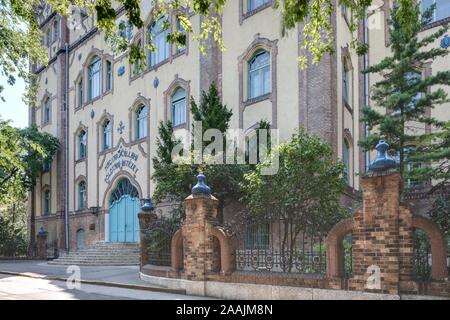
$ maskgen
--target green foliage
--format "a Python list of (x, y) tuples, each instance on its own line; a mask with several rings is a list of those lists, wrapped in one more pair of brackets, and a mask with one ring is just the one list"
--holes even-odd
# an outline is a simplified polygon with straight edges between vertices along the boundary
[(33, 126), (28, 128), (22, 129), (15, 128), (9, 125), (9, 122), (0, 120), (0, 204), (7, 200), (8, 198), (21, 195), (35, 185), (37, 176), (42, 170), (45, 163), (52, 159), (59, 147), (58, 140), (49, 134), (38, 131), (37, 127)]
[(3, 204), (0, 208), (0, 256), (9, 257), (26, 255), (27, 251), (27, 208), (26, 193), (21, 197), (8, 198), (7, 205)]
[[(379, 73), (383, 78), (373, 86), (372, 97), (376, 108), (365, 106), (363, 119), (367, 124), (371, 133), (359, 144), (367, 150), (373, 149), (380, 138), (389, 142), (391, 153), (399, 155), (399, 170), (403, 177), (406, 177), (404, 166), (409, 161), (418, 161), (413, 157), (407, 158), (405, 150), (406, 145), (418, 145), (424, 136), (420, 137), (414, 134), (415, 123), (430, 124), (439, 128), (445, 124), (427, 114), (427, 110), (449, 101), (447, 95), (441, 86), (450, 85), (450, 71), (440, 71), (426, 77), (422, 77), (420, 71), (425, 67), (427, 62), (447, 55), (449, 50), (440, 48), (431, 48), (427, 47), (447, 32), (447, 26), (419, 39), (419, 33), (429, 20), (435, 8), (431, 8), (421, 16), (419, 4), (415, 4), (408, 12), (413, 13), (407, 28), (402, 21), (401, 7), (394, 7), (390, 21), (390, 43), (391, 55), (385, 58), (379, 63), (368, 68), (367, 73)], [(420, 148), (414, 152), (415, 158), (421, 154)], [(416, 75), (419, 70), (419, 76)]]
[(267, 161), (257, 165), (255, 171), (247, 173), (242, 185), (245, 195), (242, 199), (254, 217), (264, 220), (276, 218), (281, 219), (294, 227), (292, 235), (294, 239), (301, 232), (317, 235), (324, 234), (337, 222), (343, 218), (346, 214), (339, 204), (339, 199), (344, 189), (343, 171), (344, 165), (333, 160), (331, 148), (317, 137), (308, 135), (303, 129), (292, 136), (291, 140), (277, 146), (280, 167), (278, 173), (273, 175), (265, 175), (261, 174), (263, 167), (269, 165)]
[[(0, 2), (0, 73), (8, 78), (8, 84), (14, 84), (16, 76), (24, 78), (28, 88), (24, 98), (30, 105), (34, 105), (37, 89), (35, 78), (28, 70), (28, 61), (36, 61), (42, 64), (47, 62), (46, 49), (41, 43), (42, 34), (39, 28), (37, 17), (43, 6), (42, 0), (5, 0)], [(319, 63), (323, 56), (334, 51), (334, 42), (332, 17), (336, 11), (335, 0), (275, 0), (274, 6), (281, 9), (281, 32), (284, 36), (291, 30), (296, 29), (299, 23), (303, 23), (304, 42), (300, 45), (309, 53), (312, 63)], [(227, 2), (226, 0), (170, 0), (166, 1), (148, 0), (154, 8), (152, 18), (166, 15), (170, 11), (189, 7), (191, 13), (202, 16), (200, 30), (194, 30), (189, 16), (184, 10), (180, 10), (178, 17), (184, 30), (192, 36), (194, 40), (199, 42), (199, 49), (204, 54), (207, 50), (207, 40), (212, 39), (222, 51), (225, 47), (222, 38), (222, 27), (219, 16)], [(47, 0), (46, 2), (60, 15), (70, 17), (73, 8), (82, 8), (87, 14), (96, 16), (96, 26), (103, 32), (115, 51), (122, 52), (128, 50), (129, 62), (141, 69), (146, 65), (144, 50), (118, 35), (120, 27), (116, 25), (116, 3), (110, 0)], [(367, 8), (374, 0), (339, 0), (340, 4), (345, 3), (353, 13), (350, 23), (351, 30), (355, 31)], [(140, 0), (119, 0), (118, 3), (123, 6), (128, 21), (137, 29), (141, 29), (144, 23), (141, 17)], [(411, 9), (415, 0), (400, 0), (396, 14), (400, 23), (405, 26), (405, 32), (413, 29), (410, 25), (414, 13)], [(180, 46), (185, 44), (186, 36), (175, 29), (168, 34), (168, 40)], [(355, 39), (351, 43), (359, 53), (364, 53), (367, 48)], [(301, 68), (305, 67), (308, 62), (307, 56), (301, 56), (297, 59)], [(147, 49), (154, 50), (153, 44), (146, 44)], [(177, 28), (170, 28), (170, 23), (165, 27), (171, 30)], [(0, 85), (0, 97), (3, 89)]]
[(446, 238), (450, 240), (450, 195), (446, 194), (438, 195), (429, 213), (431, 218), (440, 228)]
[[(231, 165), (225, 164), (207, 164), (202, 158), (202, 163), (194, 164), (190, 161), (194, 156), (193, 145), (190, 150), (185, 150), (188, 154), (185, 161), (172, 162), (172, 152), (177, 144), (181, 144), (180, 140), (174, 138), (172, 123), (168, 122), (159, 124), (159, 135), (157, 139), (157, 156), (153, 158), (154, 172), (152, 179), (156, 184), (156, 188), (153, 194), (155, 202), (168, 201), (179, 203), (179, 207), (175, 209), (176, 214), (181, 217), (182, 213), (182, 202), (187, 196), (191, 194), (191, 190), (196, 182), (196, 176), (201, 170), (207, 176), (207, 184), (211, 187), (213, 195), (218, 198), (222, 208), (226, 202), (239, 199), (242, 191), (239, 186), (244, 174), (248, 170), (249, 166), (236, 164)], [(194, 121), (202, 121), (202, 138), (207, 129), (217, 129), (224, 134), (229, 127), (229, 122), (232, 116), (232, 112), (222, 103), (216, 87), (213, 83), (207, 92), (202, 92), (199, 105), (191, 97), (191, 109)], [(204, 147), (206, 143), (202, 143), (202, 151)]]

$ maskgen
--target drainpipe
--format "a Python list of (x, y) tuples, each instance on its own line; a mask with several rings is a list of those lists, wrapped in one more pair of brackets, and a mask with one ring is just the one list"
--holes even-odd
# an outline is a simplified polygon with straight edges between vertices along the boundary
[[(365, 106), (369, 106), (369, 75), (366, 73), (364, 73), (364, 100)], [(366, 46), (368, 45), (368, 24), (367, 22), (368, 16), (366, 11), (363, 21), (363, 41)], [(366, 52), (364, 55), (363, 59), (364, 69), (367, 69), (369, 65), (368, 53)], [(365, 154), (365, 172), (367, 172), (369, 163), (369, 153), (366, 149)], [(367, 137), (369, 133), (368, 126), (366, 122), (364, 124), (365, 128), (364, 129), (364, 133), (365, 137)]]
[(65, 201), (64, 210), (65, 232), (65, 246), (66, 252), (69, 252), (70, 247), (69, 244), (69, 219), (68, 215), (69, 199), (69, 177), (68, 173), (69, 163), (68, 158), (69, 160), (69, 105), (68, 93), (69, 85), (69, 69), (68, 71), (69, 63), (69, 46), (67, 42), (65, 44), (65, 91), (64, 100), (65, 122), (65, 167), (64, 171), (65, 179)]

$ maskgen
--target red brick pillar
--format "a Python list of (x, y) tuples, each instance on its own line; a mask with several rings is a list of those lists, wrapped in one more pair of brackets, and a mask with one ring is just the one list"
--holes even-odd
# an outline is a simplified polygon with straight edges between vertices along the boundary
[(401, 178), (399, 173), (385, 173), (361, 178), (361, 185), (363, 193), (363, 207), (355, 212), (352, 237), (353, 245), (353, 276), (349, 283), (349, 289), (394, 294), (398, 294), (399, 290), (400, 273), (410, 273), (412, 260), (412, 230), (410, 226), (411, 216), (410, 211), (400, 207), (400, 196)]
[(146, 238), (146, 232), (153, 221), (157, 220), (157, 215), (152, 211), (143, 211), (141, 210), (138, 214), (140, 233), (140, 241), (139, 245), (140, 249), (140, 268), (141, 268), (149, 262), (148, 255), (148, 250)]
[(42, 260), (46, 260), (47, 258), (47, 232), (46, 232), (41, 228), (38, 234), (37, 233), (36, 250), (36, 259)]
[(211, 228), (217, 224), (217, 216), (218, 200), (210, 194), (201, 193), (194, 194), (186, 198), (184, 202), (185, 212), (185, 220), (182, 227), (184, 254), (184, 274), (187, 279), (194, 280), (206, 280), (206, 275), (217, 272), (218, 255), (220, 255)]

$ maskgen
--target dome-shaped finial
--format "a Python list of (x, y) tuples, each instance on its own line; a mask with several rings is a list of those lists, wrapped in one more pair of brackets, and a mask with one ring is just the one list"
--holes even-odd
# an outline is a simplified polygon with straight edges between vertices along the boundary
[(369, 166), (369, 171), (385, 171), (396, 167), (396, 161), (388, 155), (387, 151), (389, 147), (389, 146), (384, 140), (380, 140), (376, 147), (377, 153), (378, 151), (377, 157)]
[(197, 183), (192, 189), (192, 194), (211, 194), (211, 190), (209, 186), (207, 186), (205, 182), (206, 178), (204, 174), (201, 171), (197, 177)]
[(154, 206), (151, 199), (149, 198), (144, 198), (146, 199), (141, 199), (141, 210), (145, 212), (149, 212), (154, 210)]

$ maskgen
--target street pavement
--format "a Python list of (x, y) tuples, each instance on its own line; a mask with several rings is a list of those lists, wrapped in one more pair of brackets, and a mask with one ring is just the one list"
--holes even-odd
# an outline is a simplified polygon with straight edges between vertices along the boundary
[(8, 275), (0, 274), (0, 300), (119, 300), (128, 300), (132, 299), (143, 300), (172, 300), (201, 299), (198, 297), (168, 293), (131, 289), (85, 284), (81, 283), (79, 289), (69, 289), (65, 281), (60, 281)]

